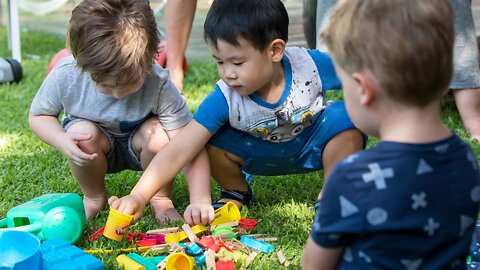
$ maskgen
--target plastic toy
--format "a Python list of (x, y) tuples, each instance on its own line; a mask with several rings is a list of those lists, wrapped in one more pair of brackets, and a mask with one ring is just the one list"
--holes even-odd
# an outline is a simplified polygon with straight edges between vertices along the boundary
[(46, 194), (15, 207), (8, 211), (5, 219), (0, 220), (0, 227), (0, 231), (9, 230), (13, 230), (30, 232), (36, 235), (42, 241), (55, 238), (60, 238), (71, 244), (76, 242), (80, 236), (86, 224), (86, 220), (84, 208), (82, 200), (79, 195), (72, 193), (64, 193), (60, 194)]
[(146, 270), (146, 268), (145, 267), (134, 260), (130, 258), (126, 255), (124, 254), (120, 254), (122, 255), (117, 256), (116, 260), (119, 265), (123, 267), (124, 270)]
[(233, 261), (217, 261), (216, 264), (216, 269), (219, 270), (234, 270), (235, 268), (235, 262)]
[[(133, 260), (144, 267), (145, 267), (146, 270), (157, 270), (157, 265), (161, 262), (166, 259), (167, 256), (157, 256), (148, 258), (140, 256), (139, 254), (135, 253), (132, 253), (125, 255), (129, 258)], [(126, 267), (125, 270), (127, 270)]]
[(241, 242), (247, 246), (267, 254), (271, 252), (274, 248), (274, 246), (266, 242), (262, 241), (260, 241), (252, 237), (245, 235), (243, 235), (240, 240), (240, 242)]
[(187, 234), (183, 231), (180, 232), (176, 233), (171, 233), (166, 235), (165, 238), (166, 243), (177, 243), (182, 241), (188, 238)]
[(196, 244), (198, 243), (192, 243), (187, 246), (185, 251), (187, 255), (191, 256), (194, 258), (197, 265), (197, 266), (201, 268), (201, 267), (204, 263), (205, 265), (206, 257), (203, 250)]
[[(104, 266), (101, 261), (92, 255), (86, 253), (78, 247), (72, 245), (61, 239), (57, 238), (44, 241), (40, 247), (42, 266), (41, 270), (103, 270)], [(32, 270), (36, 268), (28, 268)]]
[(247, 229), (245, 230), (250, 230), (255, 228), (257, 224), (257, 221), (253, 219), (245, 218), (241, 218), (239, 221), (240, 228), (241, 227)]
[(195, 262), (193, 258), (183, 253), (171, 253), (166, 259), (166, 269), (169, 270), (192, 270), (195, 264)]
[(212, 230), (212, 235), (218, 237), (216, 236), (221, 237), (225, 239), (231, 239), (236, 238), (236, 236), (234, 232), (232, 227), (228, 226), (219, 226)]
[(216, 243), (215, 239), (211, 236), (205, 236), (195, 242), (205, 247), (205, 249), (210, 249), (214, 251), (214, 252), (218, 252), (220, 248), (220, 246), (216, 244)]
[(215, 218), (211, 224), (210, 225), (214, 226), (220, 224), (229, 222), (234, 221), (238, 221), (241, 217), (240, 212), (237, 206), (232, 202), (227, 202), (226, 204), (219, 208), (215, 210)]
[(134, 215), (128, 215), (118, 211), (112, 208), (111, 207), (109, 213), (103, 233), (106, 237), (116, 241), (121, 241), (123, 237), (126, 232), (126, 230), (132, 221), (133, 221)]
[(18, 231), (0, 231), (0, 269), (5, 270), (31, 270), (40, 268), (40, 240), (34, 235), (28, 232)]

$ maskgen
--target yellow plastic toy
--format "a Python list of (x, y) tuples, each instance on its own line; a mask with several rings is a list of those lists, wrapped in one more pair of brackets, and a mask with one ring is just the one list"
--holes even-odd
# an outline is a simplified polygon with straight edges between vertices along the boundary
[(233, 221), (237, 221), (240, 220), (241, 216), (240, 212), (237, 206), (232, 202), (227, 202), (225, 205), (215, 210), (215, 217), (214, 221), (209, 225), (213, 225), (212, 226), (216, 225)]
[(133, 220), (134, 216), (125, 214), (118, 211), (110, 207), (110, 210), (104, 230), (103, 235), (113, 240), (117, 241), (121, 241), (128, 227)]
[(146, 268), (145, 267), (134, 260), (130, 258), (126, 255), (124, 254), (120, 254), (122, 255), (117, 256), (116, 260), (119, 265), (122, 266), (124, 270), (146, 270)]
[(166, 270), (192, 270), (195, 265), (195, 261), (192, 257), (187, 255), (184, 253), (174, 253), (169, 255), (166, 259)]

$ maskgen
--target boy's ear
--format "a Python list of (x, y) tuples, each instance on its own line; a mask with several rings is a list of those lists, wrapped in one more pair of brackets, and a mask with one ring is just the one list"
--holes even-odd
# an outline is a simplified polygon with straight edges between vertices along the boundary
[(373, 100), (374, 100), (376, 96), (377, 86), (376, 82), (369, 72), (363, 71), (359, 71), (361, 72), (354, 72), (352, 75), (353, 80), (355, 80), (359, 85), (360, 89), (360, 104), (363, 105), (370, 105)]
[(282, 60), (286, 45), (285, 41), (281, 39), (276, 39), (272, 41), (269, 48), (269, 52), (271, 55), (272, 61), (274, 62), (278, 62)]

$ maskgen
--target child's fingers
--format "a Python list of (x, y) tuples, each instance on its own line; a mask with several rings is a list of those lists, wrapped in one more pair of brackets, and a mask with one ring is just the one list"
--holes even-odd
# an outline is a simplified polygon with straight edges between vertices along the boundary
[(111, 196), (108, 200), (108, 205), (109, 203), (110, 207), (116, 210), (117, 210), (121, 203), (121, 200), (116, 196)]
[(186, 223), (192, 226), (194, 225), (194, 222), (192, 218), (191, 213), (190, 207), (187, 207), (187, 208), (184, 213), (184, 217), (185, 223)]
[(192, 218), (193, 224), (200, 224), (202, 222), (201, 215), (201, 210), (196, 208), (192, 208), (191, 212), (191, 216)]
[(214, 219), (214, 210), (212, 206), (209, 207), (202, 210), (205, 210), (202, 213), (202, 224), (204, 224), (212, 222)]
[(120, 204), (117, 210), (125, 214), (130, 215), (135, 213), (135, 208), (131, 203), (127, 203), (125, 202)]
[(86, 164), (83, 165), (86, 165), (89, 161), (94, 160), (96, 159), (98, 155), (97, 153), (89, 154), (86, 153), (81, 150), (81, 149), (77, 147), (76, 149), (72, 151), (73, 155), (79, 159), (83, 161), (81, 162)]
[(68, 133), (71, 139), (78, 141), (83, 141), (91, 139), (92, 135), (91, 134), (83, 133), (70, 132)]
[(201, 210), (201, 216), (200, 214), (201, 220), (199, 221), (203, 224), (206, 224), (212, 222), (214, 218), (214, 214), (213, 207), (203, 207)]

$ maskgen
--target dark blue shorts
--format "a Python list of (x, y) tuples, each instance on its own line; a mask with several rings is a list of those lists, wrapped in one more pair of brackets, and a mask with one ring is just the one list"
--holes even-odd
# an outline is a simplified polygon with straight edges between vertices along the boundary
[(209, 144), (215, 146), (233, 154), (245, 160), (242, 170), (253, 175), (263, 175), (267, 176), (306, 173), (322, 169), (323, 168), (322, 157), (323, 150), (328, 142), (335, 136), (343, 131), (356, 128), (348, 116), (345, 107), (344, 102), (335, 102), (328, 105), (318, 118), (298, 136), (294, 139), (287, 142), (275, 143), (256, 138), (248, 134), (233, 128), (229, 124), (223, 127), (210, 139)]

